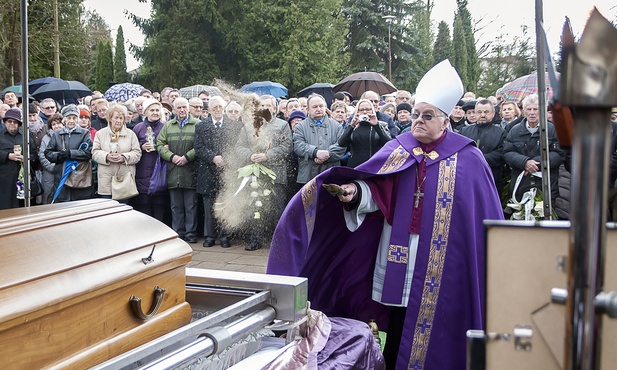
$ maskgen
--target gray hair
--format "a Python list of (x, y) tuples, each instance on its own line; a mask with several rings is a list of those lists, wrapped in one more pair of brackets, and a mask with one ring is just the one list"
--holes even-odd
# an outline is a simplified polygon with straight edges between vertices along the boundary
[(180, 102), (184, 103), (188, 105), (188, 100), (185, 98), (183, 97), (179, 97), (175, 99), (173, 103), (173, 108), (177, 108), (176, 107)]
[(522, 104), (524, 110), (528, 104), (539, 104), (539, 98), (537, 94), (531, 94), (529, 95), (523, 99)]

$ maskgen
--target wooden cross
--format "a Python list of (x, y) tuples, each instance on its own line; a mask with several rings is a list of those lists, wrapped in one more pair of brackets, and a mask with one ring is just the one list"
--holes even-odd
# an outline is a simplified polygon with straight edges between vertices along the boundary
[(421, 197), (422, 199), (424, 197), (424, 193), (421, 192), (419, 187), (414, 194), (415, 201), (414, 202), (414, 208), (418, 208), (419, 207), (419, 203)]

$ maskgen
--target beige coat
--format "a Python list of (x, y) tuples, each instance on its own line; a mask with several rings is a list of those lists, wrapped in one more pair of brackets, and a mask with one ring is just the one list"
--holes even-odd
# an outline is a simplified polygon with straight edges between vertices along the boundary
[(112, 132), (110, 128), (106, 127), (98, 131), (95, 136), (93, 144), (92, 155), (93, 159), (98, 163), (98, 194), (103, 195), (111, 195), (111, 185), (112, 177), (117, 174), (121, 176), (130, 170), (134, 177), (136, 165), (141, 158), (142, 153), (137, 136), (133, 131), (123, 126), (118, 141), (118, 152), (124, 156), (128, 164), (128, 171), (125, 163), (111, 163), (106, 159), (111, 150), (111, 142)]

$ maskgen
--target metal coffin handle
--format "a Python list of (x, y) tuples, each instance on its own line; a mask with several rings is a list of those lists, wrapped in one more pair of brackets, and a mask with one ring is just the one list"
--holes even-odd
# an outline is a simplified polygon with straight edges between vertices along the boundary
[(154, 289), (154, 298), (152, 306), (148, 313), (143, 313), (141, 302), (141, 298), (132, 295), (129, 300), (130, 305), (134, 314), (139, 318), (143, 320), (147, 320), (153, 317), (158, 311), (163, 301), (166, 289), (155, 286)]

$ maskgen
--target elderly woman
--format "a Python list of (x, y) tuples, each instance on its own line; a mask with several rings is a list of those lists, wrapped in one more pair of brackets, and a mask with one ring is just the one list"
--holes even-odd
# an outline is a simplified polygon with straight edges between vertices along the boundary
[(387, 103), (380, 107), (380, 111), (385, 114), (386, 114), (392, 118), (393, 120), (395, 119), (396, 111), (396, 106), (392, 103)]
[(136, 125), (133, 130), (137, 137), (142, 154), (141, 160), (136, 164), (136, 181), (139, 194), (133, 198), (131, 202), (135, 209), (162, 221), (166, 210), (169, 204), (169, 197), (166, 187), (162, 192), (155, 194), (148, 194), (150, 182), (157, 159), (160, 156), (151, 143), (156, 143), (156, 139), (164, 124), (162, 120), (163, 114), (163, 109), (161, 103), (154, 99), (147, 99), (142, 103), (142, 107), (144, 115), (144, 120)]
[(135, 176), (135, 166), (140, 160), (142, 155), (140, 146), (136, 134), (131, 130), (126, 127), (128, 113), (126, 107), (117, 103), (107, 111), (109, 125), (96, 133), (93, 146), (92, 154), (93, 158), (98, 164), (98, 194), (104, 198), (112, 198), (112, 193), (111, 189), (112, 177), (126, 175), (129, 171)]
[(338, 145), (342, 147), (348, 147), (351, 152), (351, 155), (347, 163), (347, 167), (355, 167), (365, 162), (391, 139), (391, 137), (387, 128), (387, 123), (378, 121), (374, 107), (370, 100), (366, 99), (362, 99), (358, 103), (352, 120), (339, 139)]
[(501, 127), (505, 129), (508, 133), (511, 128), (522, 120), (521, 112), (518, 106), (515, 102), (502, 102), (500, 109), (500, 115), (502, 119), (501, 122)]
[[(92, 187), (92, 178), (90, 162), (91, 156), (92, 142), (89, 131), (83, 129), (77, 125), (79, 114), (78, 108), (74, 105), (67, 105), (61, 111), (63, 118), (64, 127), (57, 131), (52, 132), (50, 141), (44, 153), (45, 157), (52, 163), (56, 164), (54, 171), (54, 192), (61, 188), (55, 201), (58, 202), (88, 199), (91, 197)], [(67, 182), (63, 182), (61, 187), (61, 181), (65, 168), (66, 161), (70, 159), (78, 162), (78, 169), (85, 169), (85, 171), (79, 171), (72, 173), (66, 178)]]
[[(0, 190), (0, 209), (7, 209), (20, 207), (20, 203), (16, 196), (17, 192), (16, 184), (23, 160), (21, 146), (23, 142), (23, 134), (21, 112), (18, 108), (14, 108), (9, 110), (5, 113), (4, 120), (5, 128), (0, 130)], [(36, 158), (34, 148), (32, 140), (30, 150), (32, 161)]]
[(344, 129), (347, 125), (348, 116), (347, 113), (347, 108), (346, 104), (342, 101), (336, 101), (331, 105), (331, 109), (332, 119), (333, 119), (337, 122), (342, 125)]
[(231, 120), (236, 121), (240, 121), (243, 110), (241, 105), (235, 101), (233, 101), (228, 104), (227, 105), (225, 109), (225, 113)]
[(41, 144), (39, 148), (38, 155), (42, 168), (42, 177), (41, 182), (43, 190), (42, 201), (43, 204), (50, 204), (52, 200), (52, 191), (54, 187), (54, 182), (55, 164), (49, 161), (45, 156), (45, 151), (51, 139), (53, 132), (57, 132), (63, 128), (63, 119), (62, 115), (58, 113), (55, 113), (49, 117), (47, 123), (47, 130), (45, 135), (42, 139)]

